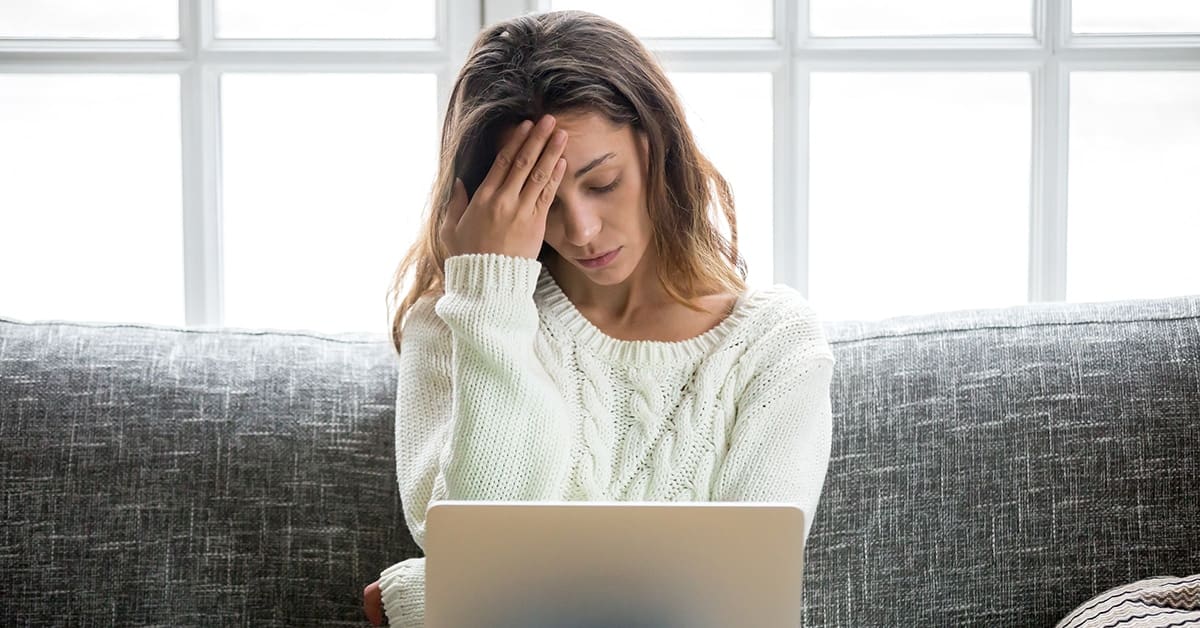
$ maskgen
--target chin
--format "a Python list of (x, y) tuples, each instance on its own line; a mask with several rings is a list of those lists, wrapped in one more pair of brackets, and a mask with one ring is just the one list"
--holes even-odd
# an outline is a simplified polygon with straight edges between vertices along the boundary
[(620, 269), (604, 269), (600, 271), (594, 271), (577, 267), (583, 275), (593, 283), (605, 286), (612, 286), (621, 284), (629, 277), (630, 273), (621, 271)]

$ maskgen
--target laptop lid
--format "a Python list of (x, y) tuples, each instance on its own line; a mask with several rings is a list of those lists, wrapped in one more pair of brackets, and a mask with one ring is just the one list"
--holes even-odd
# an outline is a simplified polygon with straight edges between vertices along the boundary
[(801, 623), (804, 513), (794, 504), (735, 502), (525, 502), (437, 501), (428, 508), (426, 524), (426, 627), (431, 628), (711, 628), (735, 626), (796, 627)]

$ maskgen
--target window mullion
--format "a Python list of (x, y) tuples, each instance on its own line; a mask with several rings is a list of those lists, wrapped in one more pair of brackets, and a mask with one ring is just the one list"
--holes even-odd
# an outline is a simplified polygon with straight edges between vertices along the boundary
[(485, 9), (486, 0), (475, 2), (456, 2), (452, 0), (438, 0), (438, 32), (441, 45), (448, 55), (448, 60), (438, 72), (438, 125), (441, 129), (445, 117), (453, 84), (480, 29)]
[(809, 7), (809, 0), (776, 0), (776, 19), (783, 57), (779, 69), (775, 71), (774, 150), (774, 282), (788, 285), (808, 297), (810, 246), (808, 190), (809, 185), (809, 95), (810, 69), (808, 65), (798, 63), (795, 53), (799, 42), (807, 40)]
[(220, 204), (219, 99), (219, 74), (206, 67), (201, 61), (211, 25), (212, 0), (180, 0), (181, 39), (191, 61), (181, 75), (181, 96), (182, 198), (184, 234), (185, 312), (187, 326), (220, 327), (223, 323), (223, 278), (221, 254)]
[(1066, 296), (1067, 208), (1066, 204), (1069, 78), (1061, 63), (1059, 52), (1065, 40), (1063, 28), (1067, 17), (1063, 2), (1046, 0), (1039, 3), (1044, 48), (1048, 53), (1040, 67), (1034, 74), (1033, 104), (1034, 126), (1032, 165), (1029, 273), (1028, 297), (1031, 302), (1048, 301), (1064, 301)]

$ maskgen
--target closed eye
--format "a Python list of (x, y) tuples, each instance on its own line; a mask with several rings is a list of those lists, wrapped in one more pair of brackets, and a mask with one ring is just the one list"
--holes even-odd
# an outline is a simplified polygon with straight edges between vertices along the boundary
[(611, 183), (605, 186), (601, 187), (595, 187), (591, 188), (594, 192), (600, 194), (604, 194), (610, 192), (615, 189), (620, 181), (620, 177)]

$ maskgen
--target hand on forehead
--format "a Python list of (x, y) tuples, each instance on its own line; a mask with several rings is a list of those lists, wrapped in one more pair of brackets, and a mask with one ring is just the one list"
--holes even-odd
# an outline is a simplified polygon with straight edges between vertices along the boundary
[[(610, 162), (630, 149), (632, 145), (631, 129), (614, 124), (602, 115), (594, 112), (566, 112), (552, 115), (556, 120), (555, 129), (565, 131), (568, 137), (562, 156), (567, 162), (567, 170), (564, 177), (568, 179), (585, 174), (593, 169)], [(516, 132), (518, 126), (512, 125), (502, 131), (499, 138), (498, 147), (506, 145)]]

